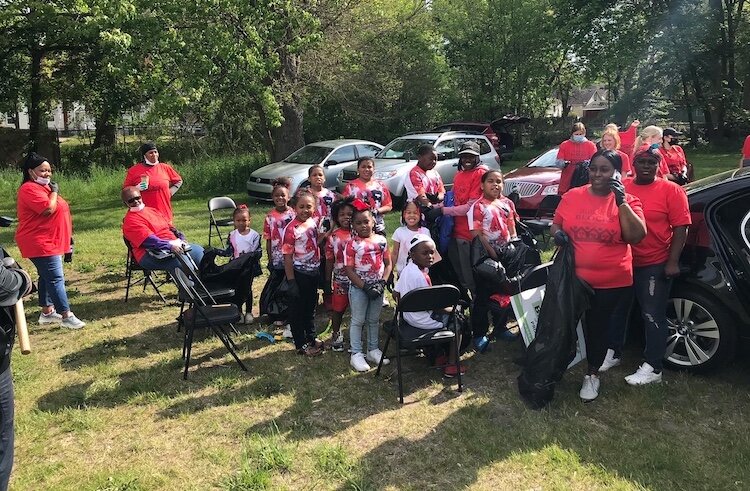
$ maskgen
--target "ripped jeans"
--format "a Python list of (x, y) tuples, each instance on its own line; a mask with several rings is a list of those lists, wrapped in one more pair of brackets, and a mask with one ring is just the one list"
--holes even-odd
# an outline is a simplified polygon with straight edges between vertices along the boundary
[(667, 278), (664, 273), (665, 263), (634, 268), (634, 293), (640, 307), (645, 329), (645, 343), (644, 358), (655, 370), (660, 371), (663, 366), (663, 359), (666, 349), (668, 334), (668, 327), (666, 315), (666, 309), (672, 283), (671, 278)]

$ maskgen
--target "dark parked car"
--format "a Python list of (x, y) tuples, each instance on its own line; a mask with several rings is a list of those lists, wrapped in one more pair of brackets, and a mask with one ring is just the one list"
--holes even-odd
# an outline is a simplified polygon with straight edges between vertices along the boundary
[(489, 123), (485, 122), (454, 122), (448, 123), (435, 127), (430, 131), (439, 132), (455, 131), (466, 132), (474, 132), (482, 134), (488, 138), (501, 158), (501, 160), (508, 160), (512, 155), (515, 147), (513, 135), (510, 133), (510, 129), (513, 125), (520, 124), (526, 124), (531, 120), (527, 117), (514, 115), (507, 115)]
[(750, 167), (711, 176), (686, 185), (693, 224), (690, 228), (686, 246), (681, 257), (682, 274), (675, 280), (667, 312), (670, 328), (666, 361), (669, 366), (694, 371), (709, 370), (732, 358), (741, 339), (750, 339)]

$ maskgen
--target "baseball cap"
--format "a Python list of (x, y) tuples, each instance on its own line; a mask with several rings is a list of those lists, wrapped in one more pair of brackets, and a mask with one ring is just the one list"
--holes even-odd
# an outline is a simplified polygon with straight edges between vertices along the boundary
[(460, 155), (464, 154), (468, 154), (478, 156), (480, 155), (480, 149), (479, 145), (475, 142), (471, 141), (467, 141), (461, 145), (460, 149), (458, 153)]
[(674, 128), (668, 127), (663, 130), (663, 136), (679, 136), (683, 135), (683, 133), (676, 130)]

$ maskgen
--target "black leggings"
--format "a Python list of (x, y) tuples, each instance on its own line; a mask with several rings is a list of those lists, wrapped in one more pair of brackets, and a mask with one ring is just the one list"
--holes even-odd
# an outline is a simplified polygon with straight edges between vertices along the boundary
[(585, 313), (583, 322), (589, 373), (596, 373), (603, 363), (609, 344), (609, 336), (613, 324), (617, 324), (625, 321), (632, 299), (632, 287), (621, 287), (623, 288), (595, 289), (590, 308)]
[(295, 301), (291, 302), (288, 308), (288, 318), (296, 349), (301, 349), (307, 343), (311, 342), (315, 339), (316, 333), (314, 322), (314, 316), (318, 298), (318, 288), (319, 275), (303, 273), (295, 270), (295, 279), (301, 295)]

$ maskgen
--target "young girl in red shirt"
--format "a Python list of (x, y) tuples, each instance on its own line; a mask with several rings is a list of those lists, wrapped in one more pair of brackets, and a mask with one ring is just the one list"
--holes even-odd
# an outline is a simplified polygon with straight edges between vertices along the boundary
[(331, 297), (331, 324), (332, 334), (329, 343), (333, 351), (344, 351), (344, 340), (340, 329), (343, 316), (349, 305), (349, 300), (348, 296), (350, 281), (345, 271), (344, 264), (345, 248), (352, 238), (351, 227), (351, 220), (355, 210), (352, 203), (353, 198), (349, 197), (333, 203), (332, 212), (335, 228), (326, 240), (325, 253), (326, 260), (325, 279), (326, 286), (330, 285)]

